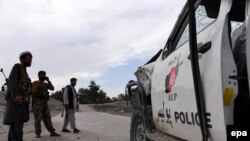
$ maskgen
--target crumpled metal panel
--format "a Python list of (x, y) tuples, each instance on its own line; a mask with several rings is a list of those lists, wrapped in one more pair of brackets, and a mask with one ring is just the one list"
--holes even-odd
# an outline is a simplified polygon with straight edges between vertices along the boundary
[(144, 66), (139, 67), (137, 71), (136, 70), (135, 74), (137, 78), (138, 82), (140, 82), (143, 87), (143, 88), (145, 91), (146, 95), (150, 95), (151, 93), (151, 78), (153, 71), (154, 66), (154, 62), (149, 64), (148, 64)]

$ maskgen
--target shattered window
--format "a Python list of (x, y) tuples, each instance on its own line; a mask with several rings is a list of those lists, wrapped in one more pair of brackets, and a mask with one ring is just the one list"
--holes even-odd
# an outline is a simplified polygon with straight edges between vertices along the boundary
[(231, 29), (232, 27), (231, 33), (232, 33), (244, 24), (243, 22), (238, 22), (232, 21), (231, 24)]
[[(199, 6), (196, 10), (196, 21), (197, 33), (201, 32), (201, 31), (207, 27), (216, 20), (208, 17), (204, 6)], [(189, 40), (189, 25), (187, 25), (178, 43), (176, 48), (178, 48), (184, 44)]]
[(199, 6), (196, 11), (196, 19), (197, 33), (201, 32), (201, 31), (207, 27), (216, 20), (212, 18), (210, 18), (208, 17), (204, 6)]

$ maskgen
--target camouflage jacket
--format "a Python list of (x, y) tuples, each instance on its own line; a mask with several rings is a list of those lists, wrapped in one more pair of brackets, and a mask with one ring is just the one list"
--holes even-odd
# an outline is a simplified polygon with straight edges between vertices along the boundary
[(54, 90), (54, 87), (50, 81), (48, 83), (39, 81), (34, 81), (32, 84), (32, 95), (34, 99), (49, 100), (49, 94), (48, 90)]

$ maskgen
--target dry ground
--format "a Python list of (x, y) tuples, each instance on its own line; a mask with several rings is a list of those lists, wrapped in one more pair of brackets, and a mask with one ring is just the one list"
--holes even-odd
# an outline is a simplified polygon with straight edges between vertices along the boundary
[[(128, 115), (129, 112), (127, 112), (126, 106), (120, 106), (125, 108), (119, 109), (121, 108), (113, 108), (113, 106), (110, 108), (100, 108), (103, 112), (99, 112), (95, 111), (87, 105), (80, 105), (80, 111), (76, 113), (76, 119), (77, 127), (82, 131), (78, 134), (69, 133), (65, 134), (61, 133), (61, 131), (63, 124), (63, 119), (61, 116), (62, 103), (53, 99), (51, 99), (49, 103), (51, 110), (51, 115), (53, 116), (52, 120), (54, 127), (58, 130), (56, 131), (62, 135), (61, 137), (50, 137), (48, 132), (42, 123), (42, 139), (35, 139), (34, 126), (34, 120), (32, 111), (29, 118), (31, 118), (29, 122), (25, 123), (24, 130), (24, 141), (129, 141), (129, 135), (130, 117), (110, 114), (109, 113), (119, 114), (123, 115)], [(7, 136), (9, 127), (2, 124), (3, 115), (5, 107), (4, 105), (5, 103), (2, 96), (0, 96), (0, 141), (7, 141)], [(121, 105), (121, 103), (113, 103), (113, 105)], [(110, 107), (110, 104), (103, 104), (107, 107)], [(99, 107), (102, 105), (94, 106), (96, 105), (90, 107)], [(115, 109), (116, 113), (111, 111)], [(106, 110), (108, 113), (104, 113)]]
[(102, 104), (92, 104), (88, 106), (92, 107), (95, 111), (103, 112), (111, 114), (113, 114), (127, 116), (131, 116), (132, 114), (133, 109), (132, 108), (130, 104), (125, 101), (119, 101), (115, 102)]

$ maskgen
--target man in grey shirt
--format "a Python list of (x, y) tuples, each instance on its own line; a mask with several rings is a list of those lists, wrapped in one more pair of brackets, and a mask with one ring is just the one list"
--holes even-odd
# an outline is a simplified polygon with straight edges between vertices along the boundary
[(64, 125), (62, 131), (63, 132), (71, 132), (67, 128), (68, 123), (70, 123), (71, 129), (72, 127), (74, 133), (78, 133), (81, 131), (76, 128), (75, 119), (75, 111), (76, 113), (78, 103), (77, 98), (77, 94), (75, 88), (75, 87), (77, 80), (76, 78), (71, 78), (70, 80), (71, 84), (65, 87), (63, 95), (63, 101), (66, 112), (65, 118), (64, 121)]

